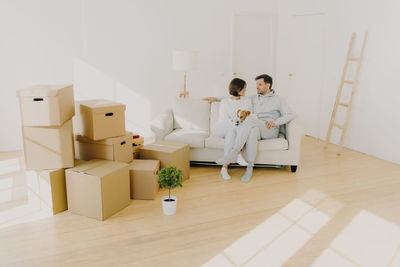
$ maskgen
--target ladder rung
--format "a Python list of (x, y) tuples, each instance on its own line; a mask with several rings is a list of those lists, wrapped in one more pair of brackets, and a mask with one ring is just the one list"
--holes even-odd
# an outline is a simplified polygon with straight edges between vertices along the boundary
[(360, 58), (349, 58), (349, 61), (360, 61)]
[(338, 104), (345, 107), (349, 107), (349, 104), (341, 103)]
[(354, 84), (354, 81), (346, 80), (344, 80), (344, 83), (353, 84)]
[(333, 122), (333, 126), (338, 127), (336, 128), (344, 129), (344, 126), (334, 123)]

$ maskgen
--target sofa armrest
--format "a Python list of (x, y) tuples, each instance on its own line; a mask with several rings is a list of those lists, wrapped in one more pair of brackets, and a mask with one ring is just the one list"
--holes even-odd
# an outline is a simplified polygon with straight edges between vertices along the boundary
[(302, 137), (305, 135), (305, 131), (303, 127), (298, 119), (293, 119), (293, 120), (286, 124), (286, 135), (289, 145), (289, 150), (293, 150), (298, 152), (299, 153), (300, 153), (300, 149)]
[(157, 140), (164, 140), (165, 136), (171, 133), (173, 129), (173, 117), (172, 110), (170, 109), (156, 116), (150, 123), (150, 129), (154, 132), (156, 141)]

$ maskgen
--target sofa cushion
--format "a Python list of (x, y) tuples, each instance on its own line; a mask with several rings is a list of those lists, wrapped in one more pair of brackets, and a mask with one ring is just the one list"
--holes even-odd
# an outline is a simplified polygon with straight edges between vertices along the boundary
[(213, 102), (212, 104), (211, 102), (210, 117), (210, 129), (213, 129), (214, 125), (218, 122), (219, 116), (220, 102)]
[(173, 104), (174, 129), (188, 129), (199, 130), (209, 132), (210, 112), (210, 104), (206, 101), (195, 99), (190, 99), (185, 98), (181, 99), (176, 99)]
[[(287, 141), (281, 133), (278, 138), (271, 139), (265, 140), (260, 140), (258, 144), (258, 150), (260, 151), (275, 150), (287, 150), (288, 148), (288, 143)], [(215, 136), (211, 136), (205, 139), (205, 146), (206, 148), (210, 148), (223, 149), (224, 147), (224, 139)]]
[(189, 147), (198, 148), (204, 148), (205, 142), (206, 137), (208, 136), (208, 132), (199, 130), (187, 129), (175, 129), (172, 133), (168, 134), (165, 138), (165, 142), (166, 141), (178, 142), (188, 144), (191, 146)]
[(259, 143), (258, 147), (258, 151), (279, 150), (287, 150), (288, 148), (288, 141), (286, 140), (282, 134), (280, 134), (277, 138), (265, 140), (260, 140)]
[(205, 139), (205, 147), (207, 148), (211, 148), (224, 149), (224, 139), (221, 138), (216, 136), (215, 136), (212, 135)]

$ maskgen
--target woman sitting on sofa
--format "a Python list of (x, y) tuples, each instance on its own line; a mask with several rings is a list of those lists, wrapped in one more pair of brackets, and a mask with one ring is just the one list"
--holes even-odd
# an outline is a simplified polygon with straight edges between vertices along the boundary
[[(237, 121), (238, 120), (237, 113), (238, 110), (252, 110), (252, 105), (251, 98), (245, 96), (246, 88), (246, 83), (243, 79), (235, 78), (230, 82), (229, 91), (230, 97), (225, 98), (220, 102), (219, 117), (218, 122), (212, 127), (211, 131), (212, 135), (225, 139), (224, 146), (224, 156), (228, 153), (231, 148), (236, 137)], [(221, 173), (222, 177), (226, 180), (232, 179), (228, 173), (228, 164), (224, 164), (221, 169)], [(245, 162), (240, 153), (238, 159), (239, 163)], [(208, 98), (204, 98), (204, 100), (212, 101), (215, 99)]]

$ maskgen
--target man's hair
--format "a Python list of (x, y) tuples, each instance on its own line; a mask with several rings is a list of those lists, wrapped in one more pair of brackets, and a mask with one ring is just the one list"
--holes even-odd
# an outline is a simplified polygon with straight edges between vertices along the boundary
[(258, 76), (254, 79), (256, 80), (263, 79), (265, 83), (269, 83), (270, 84), (270, 88), (272, 88), (273, 81), (271, 76), (270, 76), (266, 74), (263, 74)]
[(239, 96), (239, 92), (246, 86), (246, 82), (243, 80), (239, 78), (234, 78), (230, 83), (229, 87), (229, 91), (230, 95), (235, 96)]

